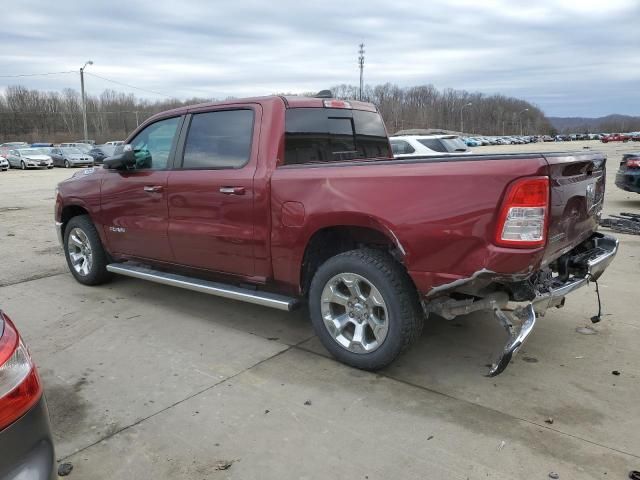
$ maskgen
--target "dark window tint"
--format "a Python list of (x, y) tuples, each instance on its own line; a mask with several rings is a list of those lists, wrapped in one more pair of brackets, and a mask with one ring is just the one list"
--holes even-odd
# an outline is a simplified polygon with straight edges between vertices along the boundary
[(285, 164), (296, 164), (318, 162), (330, 162), (354, 159), (381, 158), (390, 158), (391, 154), (387, 137), (381, 117), (375, 112), (354, 111), (345, 109), (305, 108), (287, 109), (286, 118), (285, 157)]
[(444, 145), (448, 152), (465, 152), (468, 150), (466, 144), (458, 137), (447, 137), (440, 139), (440, 140)]
[(135, 169), (146, 169), (159, 170), (166, 169), (172, 146), (176, 136), (178, 127), (180, 123), (180, 117), (175, 117), (156, 122), (144, 128), (131, 142), (136, 161)]
[(415, 149), (407, 142), (403, 140), (397, 140), (391, 139), (390, 141), (392, 149), (393, 155), (408, 154), (415, 153)]
[(227, 110), (221, 111), (193, 114), (185, 145), (183, 168), (200, 169), (240, 168), (248, 162), (250, 156), (254, 116), (252, 110)]
[(437, 152), (447, 152), (447, 150), (443, 144), (441, 143), (439, 139), (417, 139), (418, 141), (419, 142), (428, 148)]
[(379, 114), (372, 112), (353, 110), (353, 116), (356, 133), (356, 145), (361, 158), (387, 158), (393, 156), (389, 150), (389, 142), (382, 118)]

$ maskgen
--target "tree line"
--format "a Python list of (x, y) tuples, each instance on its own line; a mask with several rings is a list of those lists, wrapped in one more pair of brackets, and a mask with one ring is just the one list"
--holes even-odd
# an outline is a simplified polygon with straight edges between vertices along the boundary
[[(543, 134), (553, 133), (553, 127), (539, 108), (532, 104), (519, 99), (500, 95), (490, 95), (450, 89), (438, 90), (433, 85), (403, 87), (388, 83), (380, 85), (367, 85), (363, 91), (363, 100), (374, 103), (380, 111), (390, 133), (408, 129), (439, 129), (464, 132), (470, 134), (489, 135)], [(29, 89), (22, 86), (9, 86), (0, 96), (0, 142), (20, 140), (30, 142), (44, 141), (55, 142), (77, 140), (83, 136), (82, 103), (79, 92), (72, 89), (65, 89), (60, 92)], [(87, 95), (87, 118), (89, 137), (99, 143), (110, 140), (124, 139), (136, 126), (155, 113), (181, 106), (215, 100), (205, 98), (150, 100), (111, 90), (105, 90), (101, 95)], [(352, 99), (358, 98), (358, 86), (342, 84), (331, 88), (335, 98)]]
[(614, 114), (603, 117), (595, 118), (571, 117), (551, 117), (550, 120), (556, 129), (565, 134), (578, 133), (598, 133), (635, 132), (640, 131), (640, 117), (624, 115)]
[[(363, 90), (362, 99), (375, 104), (381, 112), (389, 133), (410, 129), (442, 129), (480, 135), (513, 135), (550, 134), (555, 133), (553, 127), (542, 111), (536, 106), (523, 100), (502, 95), (486, 95), (482, 93), (451, 89), (440, 90), (431, 85), (408, 87), (400, 87), (390, 83), (379, 85), (367, 85)], [(332, 92), (338, 99), (358, 99), (358, 86), (342, 84), (332, 88)]]
[[(0, 143), (8, 141), (51, 142), (73, 141), (83, 137), (82, 101), (80, 93), (72, 89), (65, 89), (60, 92), (29, 89), (22, 86), (9, 86), (0, 97)], [(105, 90), (99, 95), (86, 95), (88, 135), (99, 143), (111, 140), (122, 140), (139, 124), (149, 117), (159, 112), (181, 106), (205, 102), (209, 99), (194, 98), (182, 101), (177, 99), (156, 100), (152, 101), (112, 90)]]

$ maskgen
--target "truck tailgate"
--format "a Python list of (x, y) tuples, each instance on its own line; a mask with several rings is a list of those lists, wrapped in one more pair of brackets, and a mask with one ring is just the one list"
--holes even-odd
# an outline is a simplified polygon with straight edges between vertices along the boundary
[(574, 247), (587, 238), (597, 229), (599, 217), (601, 213), (604, 196), (606, 173), (606, 157), (598, 153), (560, 153), (543, 155), (549, 164), (550, 188), (550, 202), (551, 208), (548, 232), (548, 242), (543, 263), (547, 264)]

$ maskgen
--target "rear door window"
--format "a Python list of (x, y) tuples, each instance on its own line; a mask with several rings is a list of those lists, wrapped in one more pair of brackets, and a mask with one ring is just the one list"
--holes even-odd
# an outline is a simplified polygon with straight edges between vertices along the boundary
[(253, 110), (246, 109), (242, 110), (224, 110), (193, 114), (185, 144), (182, 169), (226, 169), (241, 168), (249, 162), (253, 132), (254, 116)]
[(333, 162), (356, 159), (385, 158), (391, 158), (389, 144), (381, 117), (377, 113), (356, 110), (323, 108), (296, 108), (287, 110), (286, 116), (285, 139), (285, 164), (298, 164), (324, 162)]

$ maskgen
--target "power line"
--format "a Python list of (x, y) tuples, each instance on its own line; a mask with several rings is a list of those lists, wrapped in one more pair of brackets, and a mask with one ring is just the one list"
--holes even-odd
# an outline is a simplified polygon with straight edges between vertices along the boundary
[[(26, 112), (16, 111), (8, 111), (0, 112), (0, 115), (81, 115), (83, 111), (79, 110), (77, 111), (30, 111)], [(98, 114), (126, 114), (145, 113), (149, 113), (149, 115), (155, 114), (155, 112), (146, 112), (142, 110), (112, 111), (103, 111), (99, 110), (93, 111), (88, 110), (87, 114), (91, 115)]]
[[(85, 74), (116, 84), (148, 93), (162, 96), (172, 99), (176, 97), (159, 92), (145, 89), (129, 84), (111, 79), (92, 73), (84, 71)], [(6, 75), (0, 75), (0, 78), (18, 78), (43, 76), (63, 74), (78, 73), (77, 71), (74, 70), (70, 71), (51, 72), (41, 73), (26, 74)], [(205, 90), (188, 89), (188, 91), (197, 92), (200, 94), (209, 94)]]
[(0, 75), (0, 78), (14, 78), (27, 77), (40, 76), (55, 75), (59, 74), (78, 73), (75, 71), (62, 71), (58, 72), (36, 73), (31, 74), (27, 74), (7, 75)]
[(148, 90), (138, 87), (122, 82), (117, 81), (89, 72), (85, 72), (86, 75), (88, 75), (99, 78), (103, 80), (131, 88), (142, 91), (144, 92), (162, 96), (169, 98), (174, 98), (174, 97), (159, 92)]

